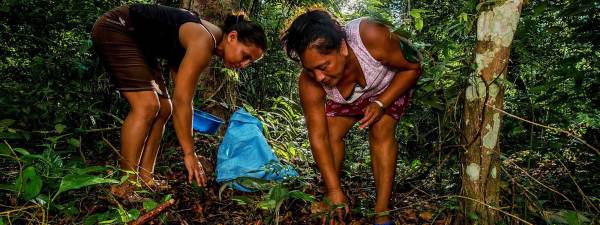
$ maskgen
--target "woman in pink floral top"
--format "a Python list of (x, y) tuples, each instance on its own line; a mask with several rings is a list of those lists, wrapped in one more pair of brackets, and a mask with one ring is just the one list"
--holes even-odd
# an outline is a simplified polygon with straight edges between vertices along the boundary
[[(332, 204), (345, 204), (347, 200), (342, 191), (340, 180), (340, 173), (344, 157), (344, 138), (351, 127), (358, 122), (360, 129), (368, 129), (373, 171), (376, 187), (375, 224), (393, 224), (387, 213), (394, 179), (398, 146), (395, 137), (396, 125), (407, 107), (417, 79), (421, 72), (420, 55), (407, 40), (392, 33), (386, 25), (364, 18), (354, 19), (342, 27), (328, 12), (321, 10), (310, 10), (295, 19), (282, 36), (282, 42), (289, 57), (302, 63), (303, 69), (299, 79), (300, 98), (306, 120), (312, 152), (326, 186), (326, 197)], [(338, 215), (343, 222), (345, 213), (338, 211)]]

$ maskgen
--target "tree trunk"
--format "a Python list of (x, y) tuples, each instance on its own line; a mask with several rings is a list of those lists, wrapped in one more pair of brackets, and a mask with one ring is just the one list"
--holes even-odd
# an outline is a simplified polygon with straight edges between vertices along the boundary
[[(227, 120), (237, 105), (237, 80), (236, 76), (223, 72), (218, 68), (214, 68), (215, 62), (215, 58), (210, 65), (209, 68), (202, 73), (199, 78), (198, 89), (200, 93), (201, 101), (207, 103), (201, 106), (201, 109), (226, 120)], [(229, 0), (181, 0), (181, 7), (192, 11), (198, 14), (200, 18), (211, 22), (216, 25), (221, 25), (227, 14), (239, 9), (239, 5), (237, 1)], [(199, 104), (195, 103), (197, 109)], [(223, 126), (221, 131), (224, 131)]]
[(465, 146), (465, 151), (462, 155), (461, 161), (462, 185), (461, 193), (466, 199), (461, 199), (462, 203), (463, 214), (457, 219), (457, 224), (495, 224), (499, 219), (499, 214), (497, 210), (499, 206), (499, 158), (500, 154), (499, 141), (499, 133), (501, 125), (502, 115), (492, 107), (502, 109), (504, 90), (503, 83), (506, 77), (510, 46), (519, 20), (523, 0), (505, 0), (492, 5), (487, 8), (483, 8), (477, 22), (477, 42), (475, 55), (476, 71), (468, 76), (468, 85), (465, 93), (464, 114), (464, 135), (462, 141)]

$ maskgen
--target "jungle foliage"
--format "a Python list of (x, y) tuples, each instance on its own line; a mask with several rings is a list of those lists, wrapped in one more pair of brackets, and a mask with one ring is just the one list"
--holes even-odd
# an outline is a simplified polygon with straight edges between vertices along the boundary
[[(172, 198), (178, 200), (177, 208), (161, 215), (157, 220), (165, 223), (183, 221), (203, 223), (244, 224), (253, 223), (312, 224), (310, 204), (322, 196), (320, 177), (311, 156), (302, 114), (298, 101), (296, 82), (300, 66), (287, 59), (278, 42), (279, 33), (302, 7), (321, 6), (347, 21), (360, 16), (370, 16), (389, 25), (397, 33), (410, 39), (424, 55), (423, 72), (409, 110), (396, 129), (400, 147), (392, 215), (404, 224), (450, 223), (458, 210), (461, 144), (463, 99), (466, 75), (473, 72), (477, 16), (481, 8), (495, 1), (450, 1), (364, 0), (350, 1), (328, 0), (242, 0), (239, 5), (268, 31), (269, 48), (261, 61), (233, 76), (237, 80), (240, 104), (263, 121), (267, 138), (280, 159), (296, 167), (302, 177), (281, 183), (260, 183), (261, 191), (251, 194), (232, 191), (213, 182), (205, 189), (185, 183), (181, 154), (172, 126), (168, 125), (156, 172), (167, 179), (175, 189), (167, 193), (143, 193), (148, 199), (139, 204), (122, 204), (109, 193), (107, 185), (124, 181), (116, 174), (119, 128), (129, 106), (109, 86), (108, 78), (91, 46), (90, 31), (97, 17), (107, 10), (126, 3), (151, 1), (97, 0), (5, 0), (0, 2), (0, 121), (0, 200), (0, 224), (99, 224), (121, 224), (129, 222)], [(501, 134), (501, 205), (497, 207), (505, 212), (498, 224), (519, 224), (512, 215), (535, 224), (597, 224), (600, 220), (600, 155), (581, 141), (600, 148), (600, 3), (586, 0), (530, 0), (524, 5), (511, 51), (507, 79), (502, 81), (506, 88), (505, 111), (515, 116), (504, 116)], [(366, 132), (353, 128), (347, 138), (346, 161), (342, 178), (358, 225), (369, 222), (374, 202), (374, 190)], [(196, 151), (214, 161), (220, 137), (197, 134)], [(178, 6), (178, 1), (158, 1), (163, 4)], [(469, 219), (477, 221), (477, 215), (469, 214)], [(198, 108), (204, 99), (196, 98)]]

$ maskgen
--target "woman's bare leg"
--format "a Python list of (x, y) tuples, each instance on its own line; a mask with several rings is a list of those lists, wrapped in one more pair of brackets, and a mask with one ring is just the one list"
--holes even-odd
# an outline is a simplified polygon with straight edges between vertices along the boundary
[(154, 181), (153, 178), (154, 167), (159, 149), (161, 140), (164, 130), (165, 125), (170, 117), (172, 112), (171, 100), (167, 98), (159, 97), (160, 104), (160, 108), (158, 114), (151, 128), (142, 154), (140, 168), (140, 176), (143, 181), (148, 184), (153, 184)]
[[(389, 203), (391, 195), (395, 173), (398, 146), (395, 137), (395, 129), (398, 121), (387, 115), (383, 115), (381, 119), (374, 124), (369, 129), (369, 140), (371, 149), (372, 167), (376, 188), (376, 199), (375, 212), (378, 213), (389, 211)], [(375, 218), (375, 222), (380, 223), (390, 220), (390, 216), (384, 215), (386, 216), (378, 216)]]
[(357, 118), (351, 117), (345, 117), (338, 116), (334, 117), (327, 117), (328, 131), (334, 163), (335, 168), (339, 175), (341, 171), (343, 163), (345, 152), (345, 144), (344, 139), (347, 133), (358, 120)]
[(156, 118), (159, 110), (159, 102), (157, 94), (153, 91), (137, 91), (135, 92), (122, 92), (131, 107), (131, 109), (122, 126), (120, 139), (121, 143), (121, 156), (120, 165), (121, 169), (128, 171), (138, 172), (137, 166), (139, 165), (140, 157), (146, 141), (149, 130), (153, 122)]

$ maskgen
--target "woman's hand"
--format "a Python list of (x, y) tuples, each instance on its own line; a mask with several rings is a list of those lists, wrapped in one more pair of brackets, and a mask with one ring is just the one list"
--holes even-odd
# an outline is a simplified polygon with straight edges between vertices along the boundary
[(375, 102), (371, 102), (364, 110), (364, 117), (359, 121), (358, 121), (360, 125), (358, 129), (364, 129), (368, 127), (376, 122), (380, 119), (384, 112), (384, 109), (376, 103)]
[(186, 153), (184, 157), (184, 163), (188, 172), (188, 182), (191, 183), (195, 179), (198, 185), (204, 187), (206, 186), (207, 179), (206, 176), (204, 169), (198, 160), (197, 155), (193, 152), (189, 153)]
[(349, 215), (350, 209), (347, 203), (347, 200), (344, 194), (340, 189), (335, 191), (330, 191), (326, 194), (324, 202), (324, 206), (327, 213), (326, 215), (322, 215), (321, 220), (321, 225), (345, 225)]

